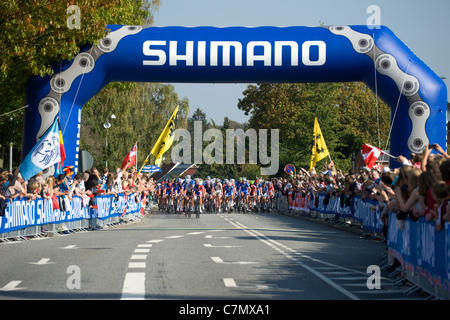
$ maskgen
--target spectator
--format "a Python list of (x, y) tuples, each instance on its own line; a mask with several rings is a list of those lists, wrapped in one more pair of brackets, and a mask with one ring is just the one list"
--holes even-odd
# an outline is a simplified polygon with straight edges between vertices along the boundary
[(431, 192), (436, 203), (433, 212), (436, 229), (439, 233), (444, 227), (443, 221), (444, 223), (443, 217), (447, 211), (446, 207), (448, 206), (449, 190), (448, 192), (447, 184), (443, 181), (438, 181), (433, 184), (431, 188)]

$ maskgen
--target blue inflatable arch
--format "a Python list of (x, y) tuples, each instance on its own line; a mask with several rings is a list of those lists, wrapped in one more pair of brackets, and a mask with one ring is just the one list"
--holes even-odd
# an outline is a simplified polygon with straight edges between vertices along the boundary
[(446, 129), (447, 89), (441, 78), (419, 59), (387, 28), (371, 29), (366, 26), (284, 27), (166, 27), (108, 25), (111, 32), (96, 45), (85, 49), (69, 62), (60, 62), (53, 77), (37, 77), (30, 80), (27, 90), (27, 108), (25, 117), (22, 154), (23, 158), (59, 115), (67, 157), (64, 165), (78, 166), (81, 109), (83, 105), (109, 82), (228, 83), (285, 82), (339, 82), (362, 81), (378, 94), (391, 108), (390, 154), (409, 156), (411, 152), (418, 153), (429, 143), (438, 143), (446, 149)]

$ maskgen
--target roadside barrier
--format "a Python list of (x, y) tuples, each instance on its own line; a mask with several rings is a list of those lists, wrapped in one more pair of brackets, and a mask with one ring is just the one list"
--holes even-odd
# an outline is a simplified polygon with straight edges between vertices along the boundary
[(346, 198), (329, 196), (325, 193), (303, 195), (299, 194), (284, 196), (279, 193), (275, 198), (275, 206), (282, 212), (289, 212), (294, 215), (301, 214), (335, 224), (343, 224), (350, 227), (358, 226), (361, 232), (376, 239), (386, 238), (387, 247), (386, 267), (393, 266), (396, 259), (400, 265), (390, 274), (396, 277), (399, 282), (406, 280), (413, 284), (411, 289), (404, 293), (408, 295), (420, 289), (439, 299), (450, 300), (450, 232), (449, 221), (445, 222), (443, 230), (439, 232), (436, 230), (434, 221), (428, 222), (423, 216), (415, 222), (407, 218), (401, 222), (397, 221), (395, 213), (388, 212), (388, 219), (382, 219), (378, 202), (367, 199), (361, 199), (361, 196), (354, 196), (350, 199)]
[[(365, 231), (370, 233), (376, 237), (382, 237), (384, 223), (381, 216), (381, 212), (377, 202), (367, 199), (362, 200), (361, 196), (357, 195), (350, 198), (339, 196), (330, 196), (325, 193), (319, 193), (317, 194), (310, 193), (306, 194), (287, 195), (288, 209), (294, 212), (300, 212), (307, 213), (314, 217), (331, 220), (341, 223), (346, 223), (359, 226)], [(277, 205), (283, 208), (283, 204)], [(276, 199), (282, 199), (281, 196)]]
[(6, 200), (7, 204), (3, 216), (0, 216), (0, 240), (5, 241), (12, 239), (23, 239), (34, 236), (39, 237), (50, 233), (69, 232), (77, 230), (82, 230), (101, 228), (124, 221), (136, 220), (142, 217), (145, 206), (142, 202), (138, 194), (133, 193), (127, 196), (123, 194), (113, 195), (101, 195), (93, 198), (94, 202), (89, 205), (87, 201), (74, 195), (70, 201), (67, 196), (60, 199), (59, 204), (60, 208), (54, 209), (52, 200), (43, 199), (29, 200), (25, 198), (20, 199)]
[(441, 299), (450, 299), (450, 230), (448, 221), (446, 221), (442, 230), (438, 232), (433, 221), (428, 221), (423, 217), (419, 218), (418, 221), (413, 221), (408, 218), (398, 221), (395, 214), (390, 212), (387, 242), (389, 255), (391, 264), (396, 259), (400, 262), (402, 271), (402, 276), (414, 284), (419, 288)]

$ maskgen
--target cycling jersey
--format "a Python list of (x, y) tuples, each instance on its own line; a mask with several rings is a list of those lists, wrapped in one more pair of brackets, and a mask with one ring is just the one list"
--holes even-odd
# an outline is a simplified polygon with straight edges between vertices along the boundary
[(244, 184), (243, 182), (240, 186), (240, 193), (243, 193), (244, 195), (248, 195), (249, 191), (249, 185), (246, 181)]
[(206, 193), (209, 194), (213, 193), (212, 192), (212, 185), (210, 184), (205, 184), (204, 188)]
[(228, 196), (233, 194), (234, 190), (234, 187), (231, 185), (226, 185), (224, 188), (225, 195), (229, 195)]
[(202, 185), (195, 185), (194, 188), (194, 192), (196, 196), (198, 196), (204, 194), (205, 190), (204, 186)]

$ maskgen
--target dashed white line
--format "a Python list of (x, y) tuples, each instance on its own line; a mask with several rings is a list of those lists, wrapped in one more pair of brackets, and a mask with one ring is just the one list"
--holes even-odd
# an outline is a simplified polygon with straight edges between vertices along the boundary
[(43, 258), (37, 262), (29, 262), (29, 264), (39, 265), (54, 264), (54, 262), (50, 262), (50, 258)]
[(146, 253), (150, 252), (150, 249), (142, 249), (138, 248), (134, 250), (134, 253)]
[(235, 279), (229, 278), (224, 278), (223, 280), (225, 287), (237, 287), (237, 285), (235, 281), (233, 280)]
[(128, 267), (129, 268), (146, 268), (146, 263), (144, 262), (129, 262)]
[(224, 237), (226, 236), (222, 237), (214, 237), (211, 235), (207, 235), (206, 234), (205, 239), (228, 239), (232, 237)]
[(183, 235), (176, 235), (172, 236), (164, 237), (167, 239), (175, 239), (180, 238), (185, 236)]
[(145, 260), (147, 257), (147, 255), (133, 255), (129, 258), (132, 260)]
[(130, 272), (125, 275), (125, 278), (123, 286), (121, 300), (143, 300), (145, 296), (145, 272)]
[(220, 257), (211, 257), (211, 258), (215, 263), (222, 264), (237, 264), (241, 265), (252, 264), (256, 264), (259, 262), (255, 262), (239, 261), (227, 262), (222, 260)]
[(148, 248), (152, 247), (152, 244), (140, 244), (136, 247), (141, 248)]
[(240, 247), (242, 246), (228, 245), (218, 246), (210, 244), (204, 244), (204, 247), (215, 248), (235, 248)]
[[(249, 230), (249, 228), (240, 223), (236, 221), (228, 221), (233, 225), (241, 229), (251, 235), (255, 237), (267, 245), (276, 250), (292, 261), (301, 266), (340, 292), (349, 298), (353, 300), (360, 300), (360, 298), (355, 295), (333, 281), (332, 280), (308, 265), (300, 261), (296, 258), (287, 252), (281, 249), (277, 246), (280, 246), (291, 252), (295, 252), (295, 251), (266, 236), (255, 230)], [(310, 258), (302, 254), (295, 253), (305, 258)], [(319, 261), (317, 258), (312, 261)]]
[(17, 280), (13, 280), (15, 281), (10, 281), (8, 284), (1, 288), (0, 287), (0, 291), (12, 291), (25, 289), (27, 288), (20, 288), (16, 287), (23, 281)]
[(79, 248), (75, 245), (69, 245), (65, 247), (60, 247), (60, 249), (77, 249)]

